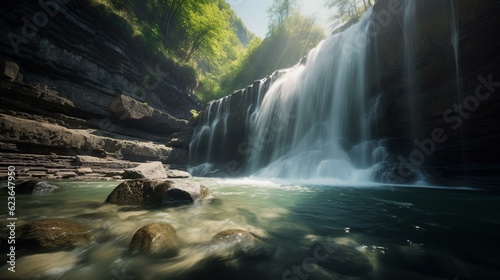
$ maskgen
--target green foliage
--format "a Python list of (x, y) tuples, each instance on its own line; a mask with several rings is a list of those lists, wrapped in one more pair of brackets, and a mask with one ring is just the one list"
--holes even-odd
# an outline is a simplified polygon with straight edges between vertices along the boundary
[(292, 12), (288, 19), (285, 27), (281, 29), (281, 32), (275, 32), (265, 39), (255, 39), (250, 42), (246, 54), (236, 61), (221, 78), (216, 96), (221, 97), (231, 93), (235, 90), (251, 84), (254, 80), (262, 78), (278, 69), (289, 67), (293, 66), (325, 37), (324, 30), (315, 22), (313, 18), (303, 16), (296, 12)]
[(80, 0), (82, 7), (88, 9), (103, 21), (106, 26), (117, 31), (119, 35), (130, 38), (130, 46), (146, 60), (153, 62), (160, 59), (174, 79), (194, 90), (199, 85), (196, 92), (201, 101), (208, 101), (215, 97), (219, 87), (218, 82), (220, 75), (244, 53), (245, 47), (254, 36), (237, 16), (225, 0), (145, 0), (141, 1), (125, 0), (92, 0), (88, 1)]
[(332, 26), (337, 27), (350, 21), (351, 20), (359, 18), (361, 14), (374, 4), (371, 2), (376, 0), (326, 0), (326, 6), (331, 9), (335, 9), (337, 11), (331, 16)]
[(296, 7), (297, 0), (274, 0), (273, 3), (268, 10), (269, 24), (268, 28), (270, 34), (276, 33), (281, 31), (286, 25), (289, 17), (292, 12)]
[(160, 58), (175, 80), (196, 90), (196, 96), (204, 103), (224, 96), (251, 83), (256, 79), (264, 77), (277, 69), (293, 66), (324, 37), (324, 32), (312, 19), (302, 16), (295, 9), (297, 0), (276, 0), (268, 11), (270, 31), (267, 38), (263, 40), (250, 33), (225, 0), (146, 0), (142, 1), (124, 0), (90, 0), (90, 5), (105, 22), (124, 36), (128, 36), (131, 40), (132, 48), (152, 62)]
[(200, 114), (200, 112), (195, 110), (196, 109), (191, 109), (190, 112), (192, 116), (192, 117), (195, 121), (199, 116)]

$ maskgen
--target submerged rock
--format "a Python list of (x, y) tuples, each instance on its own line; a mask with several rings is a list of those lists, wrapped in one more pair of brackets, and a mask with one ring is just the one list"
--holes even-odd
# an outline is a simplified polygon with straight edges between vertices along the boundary
[(153, 223), (145, 226), (136, 231), (130, 244), (129, 249), (132, 254), (137, 253), (159, 254), (167, 256), (174, 256), (178, 253), (179, 247), (176, 231), (173, 226), (167, 223)]
[(83, 245), (92, 239), (92, 228), (74, 221), (63, 219), (46, 219), (31, 222), (23, 225), (18, 229), (18, 243), (21, 248), (30, 249), (62, 249), (68, 247)]
[(244, 230), (238, 229), (228, 229), (218, 233), (212, 238), (211, 243), (215, 248), (216, 251), (221, 254), (236, 257), (251, 258), (268, 257), (273, 255), (275, 251), (275, 248), (268, 246), (264, 243), (256, 238), (250, 233)]
[(366, 256), (361, 252), (349, 246), (335, 243), (335, 242), (326, 241), (314, 243), (311, 249), (311, 255), (313, 255), (319, 266), (329, 269), (343, 275), (356, 276), (366, 274), (372, 270), (372, 266)]
[(155, 179), (165, 179), (168, 177), (165, 168), (161, 162), (151, 162), (147, 163), (143, 163), (134, 168), (126, 169), (123, 175), (123, 179), (138, 179), (145, 178), (154, 180)]
[(61, 190), (61, 187), (57, 185), (53, 184), (51, 184), (45, 181), (30, 180), (22, 183), (16, 186), (16, 193), (21, 194), (39, 194), (51, 192)]
[(197, 182), (190, 181), (168, 180), (155, 180), (141, 179), (124, 182), (117, 186), (107, 198), (105, 202), (121, 205), (143, 205), (148, 206), (173, 205), (194, 202), (213, 198), (207, 187)]

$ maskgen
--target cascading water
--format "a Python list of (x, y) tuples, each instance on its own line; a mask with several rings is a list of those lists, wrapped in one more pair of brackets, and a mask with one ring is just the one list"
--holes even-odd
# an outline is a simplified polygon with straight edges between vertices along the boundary
[(457, 12), (456, 12), (454, 0), (450, 0), (452, 18), (451, 16), (451, 42), (453, 49), (455, 64), (456, 83), (457, 89), (458, 100), (461, 101), (462, 99), (461, 93), (460, 64), (459, 41), (459, 22), (457, 16)]
[[(462, 93), (462, 86), (460, 64), (461, 64), (460, 59), (459, 33), (459, 22), (457, 12), (455, 6), (455, 0), (450, 0), (451, 12), (451, 29), (450, 27), (451, 33), (451, 43), (453, 50), (454, 59), (455, 65), (455, 75), (456, 83), (457, 101), (458, 103), (462, 102), (463, 98)], [(465, 152), (464, 142), (465, 136), (464, 132), (463, 127), (460, 128), (461, 146), (461, 150), (462, 164), (465, 164)]]
[[(262, 87), (259, 88), (258, 100), (246, 113), (250, 126), (249, 137), (251, 146), (247, 169), (248, 173), (257, 177), (276, 178), (294, 180), (341, 182), (370, 182), (373, 168), (385, 156), (385, 149), (376, 141), (371, 139), (370, 127), (376, 114), (374, 111), (378, 103), (376, 99), (370, 102), (368, 97), (369, 83), (368, 51), (370, 43), (368, 35), (371, 13), (367, 12), (358, 23), (342, 33), (333, 36), (322, 42), (308, 54), (306, 63), (300, 63), (273, 82), (261, 102)], [(222, 104), (227, 100), (222, 99), (209, 104), (206, 116), (190, 145), (192, 150), (202, 143), (208, 143), (207, 163), (213, 162), (211, 156), (218, 147), (222, 147), (220, 141), (215, 141), (214, 136), (218, 126), (223, 128), (228, 115)], [(195, 174), (206, 170), (207, 164), (191, 170)], [(209, 112), (217, 109), (216, 115)], [(223, 138), (226, 133), (219, 133)]]
[(190, 144), (190, 162), (202, 162), (202, 164), (190, 168), (190, 172), (195, 175), (201, 176), (218, 171), (225, 168), (220, 162), (226, 160), (230, 152), (227, 146), (229, 139), (228, 123), (231, 117), (231, 103), (242, 103), (244, 107), (238, 114), (244, 111), (244, 117), (238, 125), (242, 131), (249, 131), (256, 118), (256, 113), (268, 88), (281, 76), (289, 72), (290, 69), (283, 70), (278, 70), (268, 77), (254, 82), (254, 84), (239, 92), (243, 100), (238, 100), (234, 95), (230, 95), (215, 101), (210, 102), (205, 111), (201, 114), (198, 125), (193, 138)]
[[(203, 175), (221, 168), (213, 166), (221, 159), (213, 156), (223, 153), (228, 135), (227, 121), (244, 112), (241, 122), (246, 140), (235, 149), (246, 157), (241, 167), (247, 172), (239, 175), (249, 175), (259, 178), (273, 178), (304, 182), (334, 184), (361, 184), (370, 183), (384, 177), (383, 173), (394, 168), (394, 155), (389, 155), (385, 140), (381, 140), (376, 132), (380, 113), (380, 100), (384, 94), (377, 91), (379, 79), (376, 60), (370, 56), (373, 49), (371, 27), (374, 22), (370, 8), (357, 23), (342, 33), (336, 34), (323, 41), (307, 55), (307, 61), (303, 60), (294, 67), (264, 80), (256, 82), (242, 92), (211, 103), (203, 115), (190, 147), (192, 154), (205, 155), (204, 164), (191, 169), (194, 175)], [(404, 86), (409, 118), (408, 123), (417, 123), (419, 118), (413, 108), (419, 106), (417, 63), (419, 40), (417, 16), (417, 0), (405, 1), (402, 26), (404, 37)], [(419, 131), (414, 125), (408, 131), (411, 139), (417, 139)], [(240, 104), (236, 112), (231, 112), (229, 103)], [(242, 108), (241, 103), (248, 104)]]
[(333, 36), (321, 43), (307, 55), (307, 64), (296, 66), (293, 70), (271, 86), (256, 113), (256, 118), (251, 130), (251, 138), (261, 140), (250, 157), (250, 173), (257, 177), (288, 179), (293, 180), (319, 181), (365, 182), (371, 181), (371, 169), (380, 159), (384, 152), (378, 144), (370, 138), (371, 110), (370, 105), (376, 106), (376, 102), (368, 103), (368, 72), (367, 57), (369, 42), (367, 34), (370, 23), (370, 13), (366, 13), (359, 23), (342, 33)]
[[(405, 5), (403, 29), (404, 39), (404, 48), (405, 82), (405, 88), (407, 103), (409, 110), (410, 123), (415, 123), (417, 118), (416, 108), (419, 108), (418, 89), (418, 81), (416, 75), (416, 61), (418, 49), (419, 34), (418, 33), (417, 4), (417, 0), (408, 0)], [(415, 125), (411, 132), (414, 139), (418, 138), (418, 132)]]
[(229, 115), (230, 97), (227, 96), (223, 98), (210, 103), (201, 118), (200, 122), (203, 124), (196, 133), (190, 145), (190, 151), (198, 150), (202, 144), (206, 144), (207, 146), (205, 154), (207, 155), (201, 160), (205, 163), (190, 171), (193, 173), (198, 174), (208, 173), (212, 167), (211, 161), (212, 162), (215, 154), (225, 153), (224, 148), (227, 142), (227, 122)]

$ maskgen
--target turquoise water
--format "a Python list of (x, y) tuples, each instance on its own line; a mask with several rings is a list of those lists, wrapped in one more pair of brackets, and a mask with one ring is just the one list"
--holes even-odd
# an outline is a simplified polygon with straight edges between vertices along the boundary
[[(219, 179), (195, 179), (207, 185), (217, 198), (211, 202), (171, 208), (144, 209), (103, 204), (104, 200), (119, 182), (59, 182), (65, 188), (60, 192), (44, 195), (17, 195), (17, 209), (18, 225), (28, 221), (47, 218), (72, 218), (95, 228), (96, 239), (91, 243), (73, 250), (48, 253), (17, 253), (16, 273), (7, 272), (7, 266), (1, 266), (0, 279), (130, 279), (375, 279), (500, 279), (500, 257), (498, 243), (500, 239), (500, 194), (496, 192), (429, 188), (375, 186), (299, 186), (244, 179), (239, 180)], [(315, 259), (311, 250), (315, 242), (326, 239), (341, 244), (345, 244), (366, 256), (373, 268), (371, 272), (358, 276), (343, 275), (316, 265), (311, 265), (294, 274), (293, 267), (301, 267), (305, 259)], [(246, 229), (277, 251), (268, 258), (235, 259), (218, 262), (209, 261), (211, 254), (206, 245), (217, 232), (234, 228)], [(173, 258), (162, 258), (146, 256), (130, 257), (125, 253), (134, 232), (142, 226), (155, 221), (170, 222), (176, 229), (182, 245), (179, 255)], [(7, 214), (2, 210), (0, 219), (6, 222)], [(1, 261), (5, 263), (5, 253)]]

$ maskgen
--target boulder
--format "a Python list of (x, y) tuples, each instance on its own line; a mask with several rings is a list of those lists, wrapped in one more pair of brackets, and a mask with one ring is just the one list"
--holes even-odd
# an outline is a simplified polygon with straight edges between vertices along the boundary
[(149, 206), (172, 205), (194, 202), (213, 198), (207, 187), (197, 182), (190, 181), (170, 180), (161, 180), (139, 179), (124, 182), (117, 186), (107, 197), (106, 202), (121, 205), (138, 205)]
[(51, 184), (45, 181), (30, 180), (28, 181), (22, 182), (22, 183), (16, 186), (16, 193), (19, 194), (39, 194), (51, 192), (60, 190), (62, 188), (61, 187), (57, 185)]
[(11, 61), (2, 60), (1, 62), (0, 60), (0, 69), (2, 77), (2, 78), (6, 79), (11, 82), (15, 81), (18, 77), (19, 73), (19, 65)]
[(178, 253), (179, 247), (176, 231), (173, 226), (167, 223), (153, 223), (145, 226), (136, 231), (130, 243), (129, 250), (132, 254), (139, 253), (143, 253), (167, 256), (174, 256)]
[(166, 171), (168, 178), (191, 178), (192, 176), (189, 172), (178, 170), (170, 170), (170, 169)]
[(74, 221), (63, 219), (46, 219), (30, 222), (21, 226), (20, 226), (17, 232), (18, 240), (17, 244), (22, 248), (31, 249), (60, 249), (82, 245), (88, 242), (92, 239), (92, 232), (91, 228), (87, 226)]
[(371, 271), (372, 267), (366, 255), (352, 247), (340, 244), (330, 241), (316, 242), (311, 248), (311, 255), (321, 255), (321, 257), (316, 259), (319, 266), (329, 269), (343, 275), (354, 276), (359, 276), (367, 273)]
[(139, 130), (155, 133), (167, 134), (179, 131), (188, 126), (188, 120), (177, 119), (169, 114), (156, 109), (143, 102), (140, 102), (133, 98), (125, 95), (118, 95), (110, 105), (110, 110), (114, 116), (121, 120), (129, 123)]
[(256, 257), (258, 258), (272, 256), (275, 251), (275, 247), (268, 246), (256, 238), (250, 233), (244, 230), (238, 229), (229, 229), (217, 233), (211, 240), (211, 244), (215, 247), (213, 247), (217, 253), (234, 257), (252, 258)]
[(167, 179), (167, 174), (163, 165), (161, 162), (151, 162), (149, 163), (143, 163), (134, 168), (126, 169), (123, 178), (126, 179), (139, 179), (143, 178), (152, 179)]

